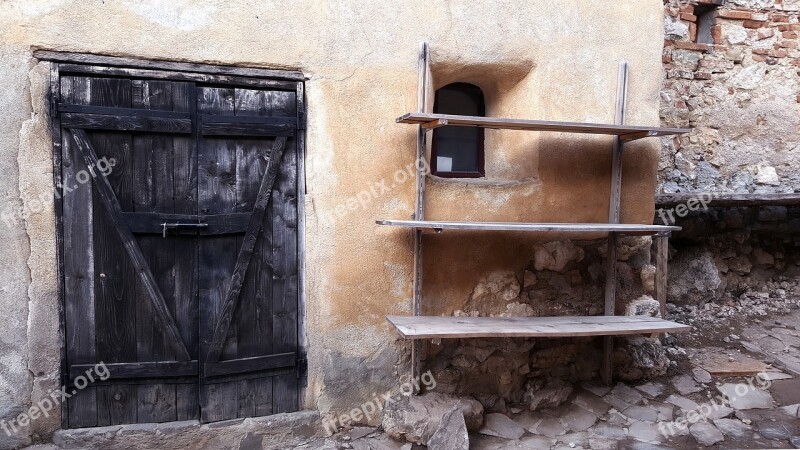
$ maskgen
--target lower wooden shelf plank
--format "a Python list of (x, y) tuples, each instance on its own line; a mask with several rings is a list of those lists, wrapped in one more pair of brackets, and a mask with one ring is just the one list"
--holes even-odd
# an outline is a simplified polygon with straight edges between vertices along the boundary
[(629, 335), (689, 331), (690, 326), (661, 319), (643, 316), (572, 316), (550, 317), (461, 317), (439, 316), (398, 316), (388, 315), (387, 319), (404, 339), (456, 338), (499, 337), (561, 337)]

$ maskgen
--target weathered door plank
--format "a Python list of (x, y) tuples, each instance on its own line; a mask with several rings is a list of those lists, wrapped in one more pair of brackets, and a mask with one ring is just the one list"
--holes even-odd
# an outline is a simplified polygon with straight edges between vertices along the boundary
[[(213, 337), (214, 325), (218, 319), (225, 294), (224, 290), (230, 280), (236, 260), (237, 238), (233, 236), (215, 236), (201, 238), (199, 248), (200, 339), (200, 368), (201, 372), (200, 389), (201, 421), (208, 422), (237, 418), (238, 406), (237, 387), (235, 383), (210, 383), (204, 376), (204, 363), (207, 358), (209, 345)], [(198, 199), (201, 221), (206, 214), (227, 214), (236, 212), (236, 144), (228, 138), (204, 138), (198, 131), (196, 135), (198, 146)], [(198, 113), (234, 116), (234, 88), (222, 88), (200, 87), (197, 91)], [(235, 329), (228, 334), (233, 338), (227, 340), (228, 345), (223, 350), (223, 357), (236, 356)]]
[[(184, 236), (174, 240), (174, 269), (175, 273), (174, 286), (174, 305), (180, 333), (193, 359), (199, 358), (199, 340), (198, 317), (199, 311), (198, 286), (198, 236)], [(173, 136), (173, 158), (174, 214), (198, 215), (197, 180), (197, 149), (195, 139), (191, 136)], [(198, 383), (176, 385), (177, 409), (177, 420), (199, 420), (200, 412)], [(196, 89), (194, 83), (182, 82), (173, 82), (173, 112), (185, 112), (196, 117)]]
[[(64, 257), (66, 341), (68, 364), (95, 364), (97, 360), (96, 348), (95, 311), (94, 233), (93, 206), (91, 185), (77, 182), (77, 174), (86, 168), (81, 152), (69, 134), (62, 134), (63, 159), (62, 164), (63, 184), (73, 191), (64, 190), (63, 203), (64, 210), (71, 212), (64, 219)], [(68, 400), (67, 406), (69, 427), (88, 427), (97, 425), (97, 387), (89, 386)], [(62, 97), (76, 103), (89, 101), (91, 83), (86, 78), (65, 78), (62, 83)]]
[[(272, 300), (273, 304), (273, 353), (296, 351), (298, 347), (298, 294), (297, 219), (297, 159), (296, 140), (292, 139), (281, 166), (275, 188), (272, 206), (272, 242), (273, 246), (272, 257), (274, 272)], [(295, 411), (298, 404), (298, 372), (274, 377), (273, 398), (275, 413)]]
[[(271, 213), (268, 207), (262, 222), (244, 281), (240, 300), (234, 318), (238, 325), (237, 360), (272, 356), (272, 275)], [(268, 160), (265, 155), (274, 142), (266, 139), (241, 139), (237, 139), (237, 210), (248, 215), (248, 223), (258, 196), (260, 182), (267, 170)], [(272, 414), (272, 376), (262, 376), (238, 381), (239, 406), (238, 417), (244, 417)], [(236, 120), (259, 120), (272, 114), (271, 92), (251, 89), (235, 89)], [(242, 373), (242, 367), (235, 361), (234, 372)]]
[[(148, 133), (134, 135), (135, 211), (150, 213), (173, 213), (175, 208), (173, 171), (173, 137), (169, 135)], [(136, 238), (167, 306), (177, 326), (179, 317), (175, 313), (175, 261), (175, 237), (163, 238), (159, 235), (141, 235)], [(137, 322), (138, 362), (175, 360), (174, 353), (165, 343), (164, 332), (150, 319), (154, 313), (146, 298), (148, 292), (139, 290), (137, 294)], [(176, 386), (171, 384), (155, 383), (138, 386), (138, 413), (141, 421), (157, 422), (172, 421), (177, 419), (176, 400)], [(134, 108), (158, 111), (173, 111), (172, 82), (156, 80), (133, 80), (133, 104)]]
[[(102, 201), (96, 189), (93, 196), (96, 207), (94, 211), (95, 228), (94, 226), (96, 289), (96, 314), (94, 324), (97, 335), (97, 360), (109, 364), (135, 362), (137, 349), (135, 329), (131, 324), (131, 318), (135, 316), (135, 303), (132, 297), (136, 283), (135, 270), (129, 258), (120, 258), (126, 251), (108, 210), (102, 207)], [(132, 187), (131, 138), (127, 133), (93, 132), (90, 138), (99, 157), (114, 161), (114, 165), (106, 177), (122, 209), (133, 208)], [(97, 386), (98, 416), (98, 426), (104, 426), (136, 422), (136, 388), (131, 385)], [(130, 79), (94, 79), (90, 103), (107, 107), (131, 107)], [(72, 365), (70, 374), (86, 371), (79, 366)]]
[(277, 175), (287, 139), (282, 137), (276, 139), (271, 151), (267, 170), (263, 177), (255, 205), (242, 246), (239, 251), (234, 272), (227, 291), (219, 318), (216, 324), (206, 360), (207, 363), (214, 363), (219, 361), (219, 357), (232, 320), (237, 301), (239, 298), (245, 274), (246, 274), (255, 245), (272, 192), (272, 187)]
[[(65, 262), (65, 268), (75, 261), (92, 257), (91, 264), (65, 270), (68, 375), (73, 379), (102, 359), (108, 364), (114, 376), (85, 389), (67, 403), (67, 427), (198, 419), (206, 422), (296, 410), (298, 405), (297, 374), (298, 343), (297, 306), (297, 163), (295, 130), (299, 124), (295, 89), (289, 92), (252, 88), (198, 87), (191, 81), (140, 79), (133, 75), (110, 78), (101, 71), (82, 76), (61, 74), (59, 102), (62, 134), (61, 178), (69, 187), (69, 169), (73, 174), (102, 157), (115, 158), (112, 174), (94, 178), (83, 220), (66, 201), (64, 215), (91, 244)], [(68, 115), (104, 114), (118, 117), (88, 133)], [(142, 119), (190, 121), (192, 134), (185, 135), (186, 123), (175, 129), (121, 124)], [(159, 225), (174, 220), (184, 223), (208, 222), (208, 229), (176, 230), (163, 239)], [(90, 294), (77, 303), (67, 292), (71, 286), (80, 286), (84, 279)], [(223, 136), (203, 136), (201, 116)], [(68, 345), (71, 336), (82, 340), (78, 351)], [(289, 126), (278, 133), (256, 127)], [(70, 170), (70, 150), (81, 164)], [(281, 147), (283, 158), (268, 153)], [(73, 252), (73, 244), (65, 239), (64, 248)], [(264, 184), (270, 172), (274, 173), (269, 187)], [(86, 327), (86, 310), (92, 322)]]
[[(95, 186), (104, 205), (111, 213), (112, 219), (138, 274), (140, 279), (148, 291), (150, 300), (156, 312), (156, 318), (164, 329), (169, 343), (175, 351), (180, 360), (190, 360), (189, 354), (180, 338), (180, 335), (155, 281), (137, 244), (130, 230), (126, 227), (121, 215), (121, 208), (114, 195), (111, 187), (104, 177), (95, 178)], [(97, 166), (98, 158), (85, 132), (79, 129), (71, 129), (70, 131), (77, 146), (81, 151), (84, 160), (87, 165)]]

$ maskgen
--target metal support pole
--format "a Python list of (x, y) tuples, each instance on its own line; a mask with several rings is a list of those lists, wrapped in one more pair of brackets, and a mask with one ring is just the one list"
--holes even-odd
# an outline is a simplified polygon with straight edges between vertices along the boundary
[[(608, 222), (615, 224), (620, 222), (620, 201), (621, 193), (623, 140), (617, 135), (613, 143), (611, 184)], [(609, 316), (615, 315), (616, 297), (616, 285), (617, 233), (611, 232), (608, 237), (606, 263), (606, 277), (604, 315)], [(622, 62), (619, 67), (617, 92), (616, 97), (615, 124), (624, 126), (625, 118), (628, 81), (628, 62)], [(604, 383), (611, 384), (613, 373), (613, 336), (605, 336), (604, 341), (603, 364), (601, 371), (601, 376)]]
[[(424, 220), (425, 200), (425, 180), (427, 164), (422, 164), (426, 157), (426, 129), (419, 125), (417, 131), (417, 148), (415, 164), (416, 170), (416, 196), (414, 220)], [(421, 230), (415, 230), (414, 235), (413, 310), (414, 316), (421, 316), (423, 262), (423, 234)], [(423, 42), (420, 47), (418, 66), (418, 112), (424, 112), (427, 107), (429, 52), (427, 43)], [(412, 340), (411, 373), (412, 380), (419, 376), (421, 360), (421, 344), (418, 339)]]

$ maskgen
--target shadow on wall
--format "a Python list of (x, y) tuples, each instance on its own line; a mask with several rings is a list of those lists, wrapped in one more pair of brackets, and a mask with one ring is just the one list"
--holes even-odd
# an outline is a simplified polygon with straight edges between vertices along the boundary
[[(463, 56), (459, 51), (449, 52), (447, 48), (431, 47), (430, 80), (426, 111), (433, 111), (433, 99), (436, 90), (449, 84), (458, 82), (472, 84), (478, 86), (484, 95), (487, 117), (506, 117), (533, 118), (537, 109), (537, 99), (528, 93), (534, 92), (531, 86), (535, 65), (529, 49), (522, 51), (496, 51), (476, 62), (464, 60)], [(531, 143), (535, 136), (531, 133), (515, 131), (487, 129), (485, 133), (486, 164), (486, 180), (508, 180), (513, 181), (534, 180), (538, 177), (536, 159), (531, 157)]]
[[(727, 302), (740, 297), (753, 290), (767, 290), (771, 298), (783, 291), (783, 298), (786, 294), (784, 283), (789, 281), (793, 286), (800, 275), (800, 207), (771, 206), (744, 208), (712, 208), (689, 212), (685, 218), (678, 217), (676, 225), (683, 227), (682, 231), (676, 233), (670, 242), (669, 299), (677, 305), (703, 305), (708, 302)], [(654, 222), (661, 223), (657, 214)], [(782, 285), (777, 288), (775, 283)]]

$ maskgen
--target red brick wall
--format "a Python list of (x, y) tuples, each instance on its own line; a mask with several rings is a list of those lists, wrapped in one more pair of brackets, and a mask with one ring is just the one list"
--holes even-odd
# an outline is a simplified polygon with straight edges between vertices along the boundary
[[(663, 126), (688, 126), (696, 129), (689, 135), (664, 140), (659, 176), (663, 192), (715, 191), (726, 192), (800, 192), (800, 121), (800, 41), (800, 0), (745, 0), (711, 1), (665, 0), (665, 43), (663, 57), (665, 78), (661, 94), (661, 117)], [(697, 43), (699, 16), (710, 8), (710, 43)]]

